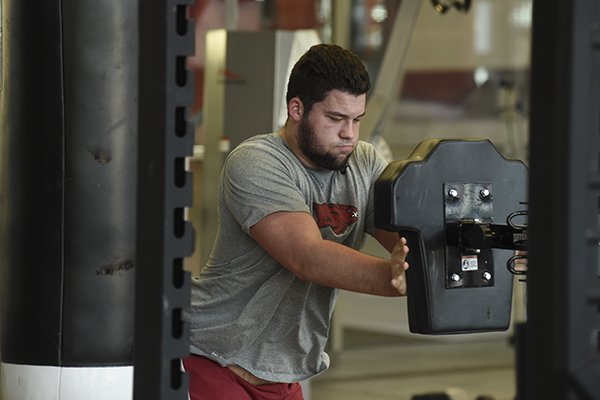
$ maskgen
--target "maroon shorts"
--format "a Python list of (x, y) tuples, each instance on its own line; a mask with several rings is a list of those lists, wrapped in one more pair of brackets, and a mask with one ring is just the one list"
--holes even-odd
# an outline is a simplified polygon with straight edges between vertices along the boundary
[(303, 400), (302, 390), (299, 383), (273, 383), (258, 385), (250, 384), (228, 368), (221, 366), (217, 363), (205, 357), (195, 355), (191, 355), (183, 360), (183, 366), (189, 377), (189, 390), (190, 400)]

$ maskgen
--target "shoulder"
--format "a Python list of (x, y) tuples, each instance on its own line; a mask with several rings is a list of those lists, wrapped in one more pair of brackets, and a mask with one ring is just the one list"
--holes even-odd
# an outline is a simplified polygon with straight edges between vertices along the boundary
[(262, 134), (253, 136), (247, 139), (242, 142), (230, 152), (230, 155), (240, 153), (244, 155), (248, 153), (261, 152), (281, 152), (287, 149), (282, 138), (276, 133), (269, 133), (267, 134)]
[(374, 145), (371, 143), (364, 140), (359, 140), (357, 144), (356, 151), (362, 154), (373, 154), (377, 152)]
[(278, 135), (272, 134), (260, 134), (245, 140), (232, 150), (227, 157), (226, 162), (228, 163), (243, 160), (246, 162), (267, 162), (271, 159), (284, 156), (286, 150), (282, 140)]
[(354, 153), (355, 155), (355, 159), (359, 164), (364, 165), (369, 165), (379, 167), (386, 164), (385, 158), (381, 155), (373, 144), (364, 140), (360, 140), (358, 143)]
[(226, 173), (234, 173), (238, 175), (267, 174), (289, 173), (289, 171), (294, 169), (299, 161), (295, 157), (292, 152), (288, 149), (280, 136), (276, 134), (262, 134), (250, 138), (241, 143), (228, 154), (225, 163), (225, 169)]

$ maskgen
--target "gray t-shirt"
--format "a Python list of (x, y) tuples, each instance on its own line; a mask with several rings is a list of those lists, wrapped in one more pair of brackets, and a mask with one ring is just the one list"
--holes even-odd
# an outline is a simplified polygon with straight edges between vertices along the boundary
[(360, 141), (350, 160), (346, 172), (305, 168), (276, 133), (256, 136), (245, 141), (230, 153), (225, 162), (219, 188), (219, 226), (214, 246), (206, 266), (192, 283), (191, 322), (191, 351), (215, 360), (222, 365), (237, 364), (263, 380), (283, 382), (299, 381), (324, 371), (329, 365), (329, 359), (324, 350), (338, 290), (301, 280), (277, 262), (249, 236), (249, 229), (267, 215), (280, 211), (306, 212), (314, 216), (324, 238), (358, 249), (362, 244), (365, 232), (374, 234), (373, 184), (387, 164), (370, 143)]

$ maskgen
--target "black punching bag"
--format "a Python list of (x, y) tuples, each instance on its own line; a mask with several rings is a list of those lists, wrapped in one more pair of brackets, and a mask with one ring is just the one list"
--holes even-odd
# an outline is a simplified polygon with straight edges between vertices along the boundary
[(130, 399), (133, 385), (134, 295), (136, 222), (137, 138), (138, 1), (68, 0), (48, 0), (42, 1), (2, 0), (3, 63), (2, 104), (0, 139), (0, 255), (2, 320), (1, 329), (2, 391), (5, 399), (79, 399), (88, 398), (112, 400)]

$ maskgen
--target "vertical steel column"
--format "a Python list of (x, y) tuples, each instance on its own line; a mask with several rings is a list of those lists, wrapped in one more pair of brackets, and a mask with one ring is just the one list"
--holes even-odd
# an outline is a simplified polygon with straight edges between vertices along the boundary
[(534, 0), (533, 21), (531, 79), (530, 205), (529, 210), (530, 242), (528, 281), (528, 317), (526, 338), (525, 393), (519, 393), (519, 399), (600, 399), (600, 287), (599, 258), (600, 230), (598, 224), (598, 212), (600, 188), (599, 158), (600, 110), (600, 0)]
[(186, 121), (186, 107), (192, 104), (194, 87), (190, 73), (186, 69), (186, 57), (194, 51), (194, 29), (187, 17), (187, 9), (192, 0), (156, 0), (140, 2), (139, 117), (137, 256), (134, 374), (134, 400), (168, 399), (187, 399), (187, 381), (180, 369), (180, 358), (189, 353), (188, 325), (183, 321), (182, 314), (189, 304), (190, 278), (183, 268), (183, 259), (193, 252), (193, 229), (191, 223), (185, 221), (185, 210), (192, 202), (192, 174), (186, 171), (186, 157), (192, 155), (194, 139), (192, 125)]

